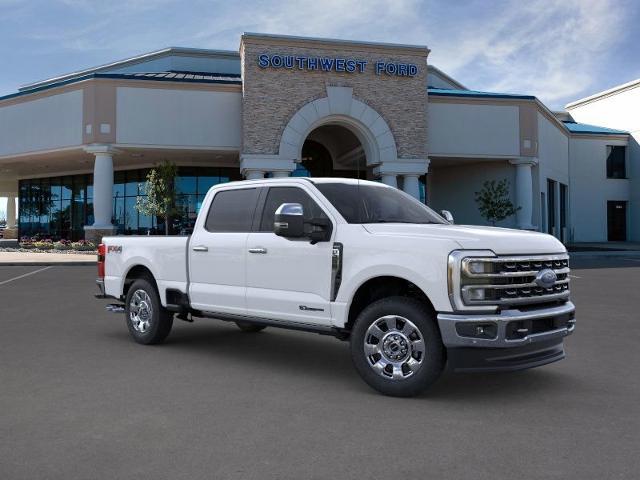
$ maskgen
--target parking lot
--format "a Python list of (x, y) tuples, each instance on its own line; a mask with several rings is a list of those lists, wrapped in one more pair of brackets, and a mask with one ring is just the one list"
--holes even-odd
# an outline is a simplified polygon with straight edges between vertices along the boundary
[(347, 344), (328, 337), (271, 328), (256, 334), (241, 333), (233, 324), (201, 319), (192, 324), (178, 321), (165, 345), (146, 347), (131, 342), (122, 316), (104, 311), (107, 301), (94, 299), (95, 267), (0, 267), (0, 479), (152, 478), (161, 479), (355, 479), (376, 478), (571, 479), (638, 478), (640, 474), (640, 316), (639, 312), (640, 258), (573, 260), (572, 297), (578, 308), (577, 332), (566, 340), (567, 359), (538, 369), (506, 374), (447, 374), (425, 395), (411, 399), (387, 398), (376, 393), (360, 380), (351, 364)]

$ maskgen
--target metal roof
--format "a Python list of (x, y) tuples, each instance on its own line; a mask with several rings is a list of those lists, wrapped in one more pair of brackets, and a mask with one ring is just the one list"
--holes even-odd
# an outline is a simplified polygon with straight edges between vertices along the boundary
[(537, 97), (531, 95), (515, 94), (507, 93), (489, 92), (470, 90), (444, 89), (436, 88), (428, 88), (429, 95), (444, 96), (470, 97), (487, 98), (503, 98), (524, 99), (533, 100)]
[(157, 81), (193, 83), (242, 85), (241, 75), (231, 74), (201, 73), (193, 72), (182, 72), (170, 71), (168, 72), (132, 73), (123, 74), (119, 73), (95, 73), (47, 84), (39, 87), (20, 91), (16, 93), (0, 96), (0, 101), (12, 98), (20, 97), (62, 86), (96, 78)]
[(585, 134), (614, 135), (626, 135), (630, 133), (623, 130), (619, 130), (603, 127), (580, 123), (569, 121), (563, 121), (564, 125), (568, 128), (571, 133)]

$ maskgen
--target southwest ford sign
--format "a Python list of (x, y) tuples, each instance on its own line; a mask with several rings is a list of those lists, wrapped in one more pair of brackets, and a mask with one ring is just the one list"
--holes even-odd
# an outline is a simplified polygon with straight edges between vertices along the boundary
[(335, 57), (314, 57), (271, 54), (262, 54), (258, 56), (258, 67), (263, 68), (284, 69), (310, 71), (338, 72), (354, 74), (360, 74), (365, 72), (369, 68), (372, 68), (376, 75), (382, 75), (412, 77), (418, 74), (418, 67), (414, 64), (379, 61), (373, 62), (373, 66), (369, 67), (368, 61), (356, 59), (348, 59)]

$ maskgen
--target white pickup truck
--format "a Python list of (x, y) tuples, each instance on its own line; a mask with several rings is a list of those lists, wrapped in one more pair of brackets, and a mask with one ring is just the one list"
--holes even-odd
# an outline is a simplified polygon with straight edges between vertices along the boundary
[(105, 237), (99, 251), (99, 297), (114, 297), (125, 304), (110, 304), (108, 309), (125, 312), (127, 326), (134, 340), (142, 344), (160, 344), (170, 332), (174, 317), (189, 321), (198, 316), (235, 322), (242, 331), (256, 332), (270, 326), (328, 334), (350, 342), (352, 361), (365, 382), (385, 395), (414, 396), (436, 380), (447, 363), (454, 371), (488, 371), (525, 369), (556, 361), (564, 358), (563, 340), (575, 327), (574, 305), (569, 301), (569, 266), (566, 248), (550, 235), (507, 229), (455, 225), (410, 196), (382, 183), (332, 178), (281, 178), (227, 183), (213, 187), (206, 196), (192, 234), (187, 237)]

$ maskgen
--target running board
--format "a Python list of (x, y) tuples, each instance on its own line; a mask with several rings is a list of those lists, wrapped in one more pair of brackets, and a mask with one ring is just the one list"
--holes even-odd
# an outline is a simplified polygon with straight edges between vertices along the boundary
[(124, 313), (125, 311), (125, 306), (122, 304), (109, 304), (104, 308), (108, 311), (112, 313)]

